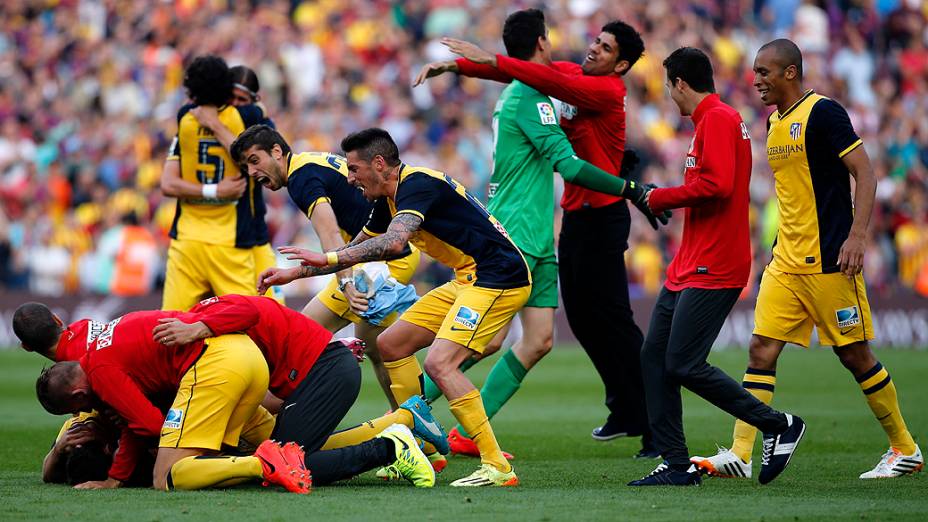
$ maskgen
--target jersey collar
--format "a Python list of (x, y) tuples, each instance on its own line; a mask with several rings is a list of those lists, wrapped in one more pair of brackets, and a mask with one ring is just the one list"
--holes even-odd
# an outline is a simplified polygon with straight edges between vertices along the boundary
[(690, 117), (697, 126), (705, 113), (710, 109), (721, 104), (720, 96), (717, 94), (708, 94), (697, 106)]
[(814, 89), (809, 89), (802, 97), (793, 104), (785, 111), (781, 114), (778, 115), (778, 119), (781, 120), (786, 117), (813, 94), (814, 94)]

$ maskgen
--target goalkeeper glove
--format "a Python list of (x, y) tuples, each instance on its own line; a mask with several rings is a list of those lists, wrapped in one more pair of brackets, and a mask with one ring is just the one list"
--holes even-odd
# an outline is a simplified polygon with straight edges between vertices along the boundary
[[(630, 201), (645, 215), (653, 229), (657, 230), (659, 227), (658, 222), (665, 226), (668, 222), (671, 214), (668, 210), (655, 215), (649, 207), (646, 201), (648, 193), (658, 186), (651, 184), (643, 184), (628, 180), (623, 191), (622, 196)], [(626, 168), (623, 160), (623, 170)]]

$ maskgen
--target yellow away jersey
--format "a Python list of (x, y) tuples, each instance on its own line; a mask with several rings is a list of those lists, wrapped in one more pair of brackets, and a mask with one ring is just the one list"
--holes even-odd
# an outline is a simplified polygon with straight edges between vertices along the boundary
[[(248, 177), (246, 190), (242, 197), (232, 200), (178, 199), (170, 235), (173, 239), (197, 241), (211, 244), (248, 248), (267, 243), (269, 239), (264, 217), (266, 210), (260, 186)], [(186, 181), (201, 184), (218, 184), (224, 177), (236, 177), (242, 175), (229, 155), (210, 129), (200, 125), (190, 111), (195, 105), (186, 105), (178, 112), (178, 133), (171, 146), (168, 159), (180, 160), (180, 176)], [(227, 106), (219, 108), (219, 119), (233, 134), (238, 135), (248, 127), (266, 121), (263, 112), (257, 105), (239, 107)]]
[(829, 273), (838, 271), (837, 259), (840, 248), (848, 236), (853, 219), (853, 205), (851, 197), (850, 174), (841, 159), (862, 144), (854, 129), (844, 108), (836, 102), (810, 91), (783, 113), (775, 112), (768, 118), (767, 158), (775, 176), (775, 186), (778, 203), (778, 227), (771, 266), (781, 272), (797, 274)]

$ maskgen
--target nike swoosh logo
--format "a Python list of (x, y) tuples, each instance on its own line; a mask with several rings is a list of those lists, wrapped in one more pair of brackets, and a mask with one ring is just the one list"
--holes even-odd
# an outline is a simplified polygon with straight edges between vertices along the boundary
[(461, 328), (457, 328), (453, 326), (449, 329), (452, 331), (467, 331), (465, 332), (474, 331), (471, 329)]
[(410, 448), (408, 444), (401, 438), (399, 437), (397, 437), (393, 440), (398, 441), (402, 444), (403, 448), (403, 451), (408, 451)]
[(857, 327), (850, 327), (852, 328), (844, 329), (843, 329), (840, 331), (841, 335), (846, 335), (855, 329)]
[(420, 416), (416, 412), (416, 416), (422, 425), (426, 427), (429, 431), (433, 433), (434, 435), (439, 436), (441, 432), (436, 422), (427, 421)]
[(338, 297), (338, 294), (333, 293), (331, 296), (332, 299), (341, 302), (348, 302)]
[(284, 408), (282, 409), (286, 410), (295, 405), (297, 403), (291, 403), (291, 404), (284, 406)]

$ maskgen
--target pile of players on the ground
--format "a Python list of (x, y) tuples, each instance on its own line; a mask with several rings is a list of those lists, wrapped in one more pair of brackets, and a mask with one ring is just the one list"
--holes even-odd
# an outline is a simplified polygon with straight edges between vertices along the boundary
[[(876, 182), (865, 150), (840, 104), (802, 87), (802, 56), (793, 42), (780, 39), (762, 46), (754, 61), (755, 85), (764, 104), (776, 106), (768, 121), (767, 154), (774, 173), (780, 213), (778, 239), (759, 289), (749, 365), (740, 384), (707, 362), (708, 351), (750, 274), (748, 210), (752, 139), (739, 114), (716, 95), (710, 58), (698, 49), (682, 47), (663, 60), (669, 96), (696, 127), (680, 186), (662, 188), (633, 181), (636, 155), (624, 150), (625, 90), (622, 78), (645, 50), (637, 30), (618, 20), (603, 26), (582, 64), (552, 62), (543, 13), (531, 8), (507, 17), (503, 33), (508, 56), (495, 55), (465, 41), (443, 39), (459, 60), (425, 65), (414, 83), (448, 72), (508, 82), (494, 111), (494, 170), (486, 208), (445, 172), (404, 164), (389, 133), (373, 127), (344, 137), (340, 154), (293, 151), (258, 104), (258, 78), (245, 66), (231, 69), (217, 56), (198, 57), (183, 78), (192, 102), (178, 113), (178, 132), (165, 166), (161, 190), (178, 199), (167, 268), (163, 311), (133, 312), (106, 323), (85, 319), (66, 326), (44, 305), (26, 302), (14, 314), (13, 327), (24, 348), (56, 361), (37, 381), (38, 401), (52, 414), (72, 414), (43, 463), (43, 478), (91, 489), (147, 484), (161, 490), (223, 487), (260, 480), (300, 493), (374, 469), (384, 479), (405, 478), (418, 487), (432, 487), (451, 453), (480, 457), (480, 467), (451, 486), (516, 486), (520, 482), (489, 421), (519, 388), (527, 373), (550, 350), (559, 282), (570, 325), (604, 380), (610, 416), (592, 435), (597, 440), (642, 436), (641, 457), (662, 457), (657, 469), (629, 486), (696, 485), (703, 475), (750, 478), (757, 429), (764, 435), (759, 482), (769, 483), (787, 467), (807, 428), (800, 417), (771, 409), (778, 356), (787, 342), (808, 346), (813, 326), (857, 381), (891, 445), (876, 467), (859, 478), (900, 477), (923, 469), (923, 458), (902, 418), (894, 384), (867, 344), (874, 334), (861, 269)], [(630, 218), (626, 199), (656, 228), (667, 223), (673, 209), (685, 208), (683, 236), (644, 338), (631, 317), (622, 255)], [(260, 186), (286, 190), (314, 225), (324, 253), (289, 246), (278, 249), (299, 266), (277, 269), (269, 246)], [(690, 457), (683, 435), (681, 385), (737, 418), (733, 447), (708, 458)], [(334, 432), (358, 397), (363, 355), (369, 356), (392, 411), (353, 428)], [(454, 279), (418, 298), (408, 284), (422, 251), (454, 270)], [(301, 313), (285, 307), (278, 287), (301, 277), (337, 274)], [(463, 372), (501, 347), (516, 313), (520, 313), (523, 336), (498, 359), (479, 392)], [(555, 171), (567, 181), (559, 255), (554, 254), (552, 202)], [(444, 394), (459, 425), (446, 434), (428, 404)], [(331, 339), (350, 322), (361, 339)], [(423, 373), (415, 352), (428, 347)], [(589, 333), (614, 328), (609, 337)]]

